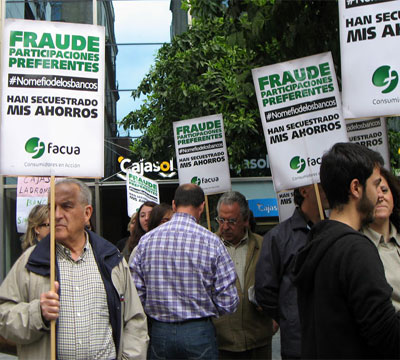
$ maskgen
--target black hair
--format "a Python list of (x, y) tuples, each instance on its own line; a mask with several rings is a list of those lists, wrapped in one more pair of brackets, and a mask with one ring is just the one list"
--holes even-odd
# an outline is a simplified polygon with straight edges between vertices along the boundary
[(149, 201), (145, 201), (139, 208), (136, 213), (136, 219), (132, 234), (132, 236), (129, 236), (127, 245), (128, 247), (129, 252), (131, 252), (137, 245), (140, 239), (146, 232), (142, 227), (140, 223), (140, 213), (141, 209), (145, 206), (153, 208), (157, 205), (155, 202)]
[(149, 218), (148, 227), (149, 231), (155, 228), (160, 225), (164, 217), (168, 212), (172, 212), (172, 206), (168, 204), (164, 203), (155, 206), (152, 211)]
[(174, 197), (175, 207), (183, 206), (192, 206), (196, 208), (200, 206), (205, 200), (205, 196), (203, 190), (197, 185), (189, 183), (191, 184), (184, 184), (179, 186), (176, 190)]
[(391, 223), (395, 226), (397, 232), (400, 232), (400, 182), (398, 178), (385, 168), (381, 168), (380, 172), (382, 176), (387, 182), (393, 197), (393, 209), (390, 218)]
[(354, 143), (336, 143), (328, 152), (323, 155), (320, 170), (320, 174), (321, 184), (329, 203), (331, 209), (337, 208), (348, 203), (349, 199), (349, 191), (352, 180), (357, 179), (364, 188), (366, 181), (371, 175), (375, 167), (381, 167), (384, 162), (380, 154), (364, 146)]
[(301, 193), (300, 190), (300, 188), (295, 188), (294, 191), (294, 202), (296, 206), (301, 207), (302, 204), (304, 200), (304, 198)]

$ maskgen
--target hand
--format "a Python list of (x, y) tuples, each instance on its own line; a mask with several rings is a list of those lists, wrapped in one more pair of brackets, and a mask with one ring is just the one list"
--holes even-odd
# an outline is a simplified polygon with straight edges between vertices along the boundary
[(272, 320), (272, 328), (273, 336), (279, 329), (279, 324), (274, 320)]
[(59, 283), (55, 280), (55, 291), (51, 291), (44, 293), (41, 294), (40, 298), (40, 302), (41, 312), (44, 319), (48, 321), (55, 320), (58, 318), (59, 314), (59, 307), (60, 307), (58, 291), (59, 287)]

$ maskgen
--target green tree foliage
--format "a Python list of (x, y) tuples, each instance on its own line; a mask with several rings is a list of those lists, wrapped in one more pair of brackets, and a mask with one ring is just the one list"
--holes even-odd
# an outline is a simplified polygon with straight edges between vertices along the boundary
[(400, 133), (396, 131), (389, 130), (388, 133), (389, 150), (390, 156), (390, 164), (392, 168), (394, 173), (398, 176), (400, 176)]
[(393, 172), (396, 176), (400, 176), (400, 117), (389, 117), (387, 121), (388, 129), (389, 154), (390, 158), (390, 164)]
[[(133, 98), (145, 97), (143, 105), (137, 110), (131, 112), (123, 119), (122, 124), (125, 129), (132, 128), (141, 130), (144, 135), (133, 142), (132, 150), (138, 157), (155, 160), (175, 155), (172, 122), (192, 118), (220, 113), (223, 115), (230, 162), (239, 170), (244, 158), (258, 157), (266, 152), (264, 137), (250, 69), (331, 50), (337, 66), (339, 57), (338, 12), (337, 1), (263, 0), (231, 0), (227, 6), (220, 0), (190, 0), (190, 10), (194, 20), (192, 26), (183, 34), (174, 38), (171, 43), (164, 45), (157, 54), (155, 63), (138, 87), (132, 94)], [(188, 2), (183, 5), (189, 9)]]

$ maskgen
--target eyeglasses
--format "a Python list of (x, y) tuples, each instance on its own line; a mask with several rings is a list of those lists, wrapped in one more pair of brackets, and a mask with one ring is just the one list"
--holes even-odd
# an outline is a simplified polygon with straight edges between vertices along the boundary
[(48, 223), (42, 223), (44, 224), (40, 224), (39, 227), (48, 227), (51, 225)]
[(221, 217), (216, 217), (215, 219), (220, 225), (224, 225), (222, 224), (227, 223), (229, 225), (235, 225), (237, 223), (237, 219), (225, 219)]

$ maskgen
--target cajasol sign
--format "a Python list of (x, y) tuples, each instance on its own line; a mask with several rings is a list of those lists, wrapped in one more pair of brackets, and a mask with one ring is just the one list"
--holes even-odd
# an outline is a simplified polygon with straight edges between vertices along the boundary
[(132, 161), (131, 159), (121, 156), (117, 159), (120, 164), (121, 171), (116, 175), (123, 180), (126, 180), (127, 172), (131, 171), (142, 176), (149, 176), (154, 175), (166, 179), (173, 178), (178, 174), (175, 170), (173, 159), (166, 160), (159, 162), (160, 161), (152, 162), (146, 161), (143, 159), (137, 162)]

